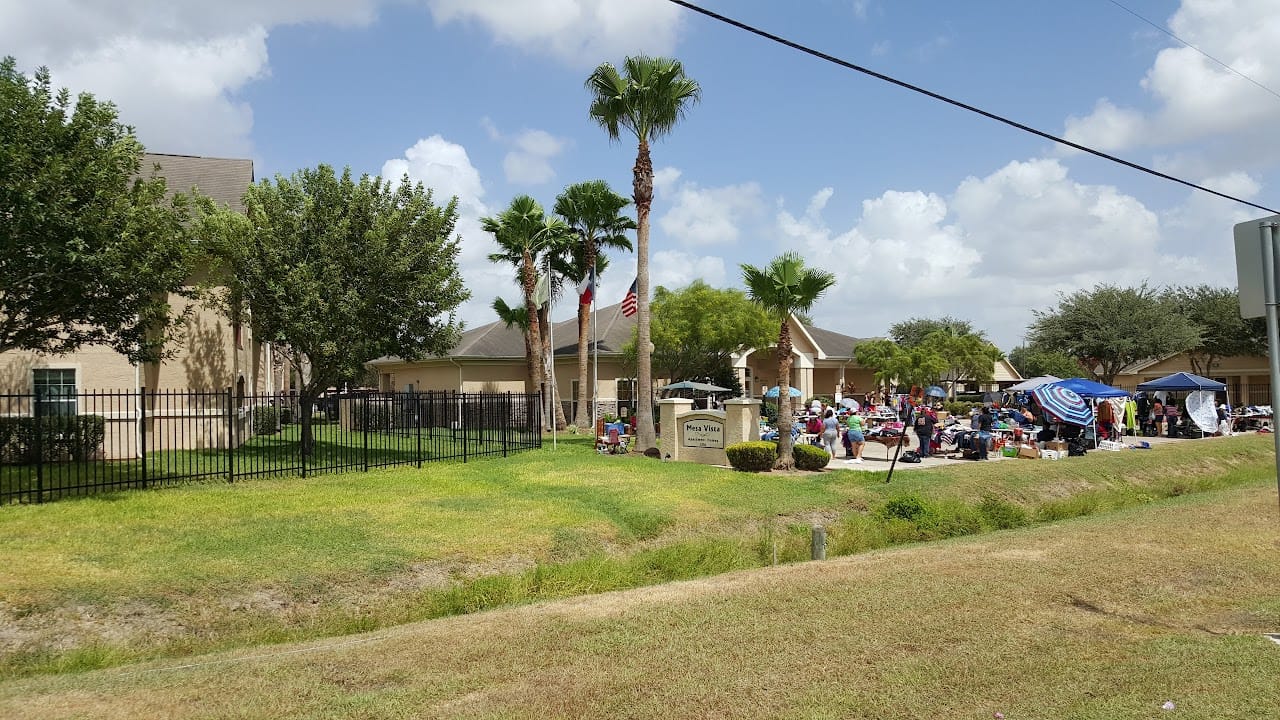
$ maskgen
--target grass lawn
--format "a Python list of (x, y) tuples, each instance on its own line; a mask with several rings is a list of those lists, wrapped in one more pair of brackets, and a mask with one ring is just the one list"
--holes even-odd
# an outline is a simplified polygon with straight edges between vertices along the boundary
[(1032, 461), (967, 465), (901, 473), (887, 486), (882, 475), (846, 471), (752, 475), (698, 465), (664, 463), (637, 456), (597, 456), (585, 440), (502, 459), (317, 477), (268, 479), (119, 494), (42, 505), (0, 507), (0, 675), (71, 672), (155, 657), (179, 657), (202, 651), (338, 635), (509, 604), (651, 584), (806, 558), (810, 523), (828, 525), (831, 554), (847, 554), (892, 544), (1088, 514), (1226, 487), (1265, 485), (1273, 475), (1271, 438), (1244, 436), (1118, 453), (1099, 452), (1062, 462)]
[(540, 718), (977, 718), (1103, 720), (1161, 718), (1257, 719), (1280, 717), (1280, 647), (1260, 636), (1280, 629), (1280, 530), (1274, 486), (1251, 482), (1245, 487), (1214, 491), (1071, 521), (677, 583), (406, 625), (361, 636), (219, 654), (69, 676), (39, 677), (0, 683), (0, 717), (208, 717), (368, 718), (375, 717)]

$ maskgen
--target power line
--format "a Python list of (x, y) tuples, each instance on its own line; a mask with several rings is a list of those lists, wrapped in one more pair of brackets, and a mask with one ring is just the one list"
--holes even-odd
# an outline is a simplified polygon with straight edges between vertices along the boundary
[(1280, 211), (1245, 200), (1153, 169), (1056, 136), (1013, 120), (836, 57), (741, 22), (701, 7), (685, 0), (668, 0), (674, 4), (758, 36), (848, 69), (856, 71), (996, 121), (1037, 136), (1145, 173), (1273, 214), (1280, 214)]
[(1131, 15), (1163, 33), (1229, 71), (1244, 79), (1279, 99), (1280, 94), (1233, 67), (1202, 50), (1195, 45), (1185, 40), (1163, 26), (1152, 21), (1116, 0), (1107, 0), (1113, 4)]

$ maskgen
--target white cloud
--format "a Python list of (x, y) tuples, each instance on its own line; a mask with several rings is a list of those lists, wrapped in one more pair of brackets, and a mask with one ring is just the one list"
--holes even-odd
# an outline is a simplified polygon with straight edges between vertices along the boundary
[[(703, 188), (692, 182), (684, 182), (674, 193), (675, 205), (660, 218), (658, 224), (667, 235), (687, 246), (733, 243), (739, 240), (743, 223), (759, 217), (762, 213), (763, 198), (760, 186), (755, 182), (711, 188)], [(669, 189), (675, 180), (663, 178)]]
[(535, 185), (547, 183), (556, 176), (550, 161), (561, 153), (568, 142), (541, 130), (525, 130), (513, 140), (516, 149), (505, 155), (503, 165), (506, 178), (509, 182), (517, 184)]
[(269, 73), (266, 39), (272, 26), (306, 22), (319, 22), (343, 25), (371, 23), (377, 3), (373, 0), (281, 0), (265, 3), (249, 0), (230, 0), (220, 3), (156, 3), (149, 0), (122, 0), (106, 3), (89, 0), (50, 0), (43, 2), (6, 2), (0, 29), (0, 48), (16, 57), (26, 71), (42, 65), (50, 67), (54, 83), (116, 102), (123, 122), (136, 126), (141, 140), (153, 151), (216, 155), (250, 155), (251, 108), (235, 96), (247, 84)]
[[(816, 192), (800, 218), (781, 208), (775, 218), (782, 248), (800, 248), (807, 261), (837, 273), (839, 281), (813, 313), (819, 326), (859, 336), (882, 335), (891, 323), (913, 317), (951, 315), (968, 319), (1006, 350), (1020, 341), (1033, 309), (1054, 306), (1057, 294), (1106, 282), (1133, 284), (1149, 279), (1156, 284), (1209, 282), (1205, 262), (1162, 232), (1162, 218), (1138, 201), (1108, 186), (1077, 183), (1058, 160), (1041, 159), (1010, 163), (987, 176), (966, 178), (948, 199), (933, 193), (889, 191), (861, 203), (862, 214), (853, 226), (842, 231), (829, 228), (821, 214), (835, 198), (829, 187)], [(1231, 178), (1230, 182), (1245, 185), (1247, 178)]]
[(726, 281), (726, 270), (724, 258), (716, 256), (700, 256), (676, 250), (666, 250), (653, 253), (650, 259), (650, 269), (651, 287), (662, 286), (673, 289), (682, 287), (697, 279), (701, 279), (713, 287), (723, 287)]
[(682, 171), (677, 168), (669, 166), (666, 166), (655, 170), (653, 179), (653, 183), (656, 193), (660, 195), (665, 195), (674, 190), (677, 182), (682, 175)]
[(470, 326), (485, 324), (494, 319), (490, 305), (495, 296), (501, 295), (514, 304), (520, 301), (519, 291), (514, 281), (514, 270), (508, 266), (493, 264), (488, 259), (488, 255), (499, 250), (492, 236), (482, 230), (479, 219), (491, 213), (484, 201), (485, 189), (479, 172), (472, 164), (465, 148), (438, 135), (432, 135), (417, 142), (400, 157), (384, 162), (381, 175), (385, 178), (397, 180), (407, 174), (411, 181), (420, 183), (433, 190), (433, 200), (442, 204), (455, 195), (458, 199), (458, 220), (456, 231), (461, 237), (461, 249), (458, 261), (460, 272), (473, 296), (459, 308), (459, 317)]
[[(1088, 116), (1068, 118), (1064, 126), (1067, 139), (1108, 150), (1122, 150), (1143, 147), (1175, 147), (1182, 144), (1212, 141), (1211, 145), (1182, 151), (1161, 160), (1163, 168), (1198, 175), (1218, 173), (1240, 168), (1266, 168), (1280, 161), (1280, 152), (1270, 140), (1280, 116), (1280, 104), (1275, 95), (1218, 64), (1196, 50), (1179, 44), (1160, 50), (1140, 84), (1153, 105), (1148, 109), (1118, 106), (1107, 100), (1100, 100)], [(1185, 0), (1167, 23), (1174, 33), (1260, 84), (1273, 89), (1280, 87), (1280, 19), (1274, 0)]]
[(636, 52), (658, 55), (670, 54), (674, 50), (682, 16), (680, 8), (664, 0), (524, 0), (518, 3), (507, 0), (427, 0), (436, 23), (476, 22), (488, 29), (499, 42), (533, 52), (545, 52), (573, 66), (593, 66), (602, 60)]

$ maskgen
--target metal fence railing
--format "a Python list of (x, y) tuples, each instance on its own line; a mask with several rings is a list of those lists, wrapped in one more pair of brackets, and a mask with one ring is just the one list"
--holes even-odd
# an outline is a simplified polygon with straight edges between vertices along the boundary
[[(377, 467), (502, 456), (541, 446), (541, 417), (538, 394), (429, 392), (333, 394), (322, 396), (312, 407), (302, 408), (296, 395), (236, 395), (231, 391), (147, 391), (87, 392), (49, 397), (26, 394), (0, 395), (0, 504), (43, 502), (68, 497), (213, 479), (231, 482), (241, 478), (366, 470)], [(304, 442), (301, 419), (304, 412), (310, 415), (311, 442)]]

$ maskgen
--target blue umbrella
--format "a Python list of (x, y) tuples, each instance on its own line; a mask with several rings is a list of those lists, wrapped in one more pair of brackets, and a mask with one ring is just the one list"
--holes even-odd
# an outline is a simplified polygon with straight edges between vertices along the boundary
[(1083, 398), (1074, 391), (1056, 383), (1032, 389), (1031, 393), (1049, 418), (1057, 421), (1080, 426), (1087, 426), (1093, 423), (1093, 412)]
[(946, 398), (946, 391), (939, 386), (932, 385), (925, 389), (924, 393), (925, 397)]
[[(770, 398), (777, 398), (780, 394), (780, 390), (779, 386), (775, 386), (768, 389), (763, 397)], [(802, 393), (795, 387), (789, 387), (789, 397), (801, 397)]]

